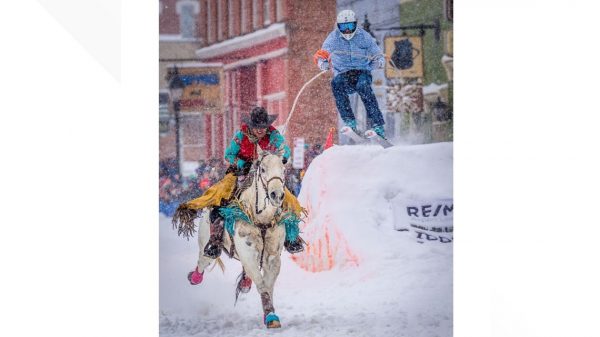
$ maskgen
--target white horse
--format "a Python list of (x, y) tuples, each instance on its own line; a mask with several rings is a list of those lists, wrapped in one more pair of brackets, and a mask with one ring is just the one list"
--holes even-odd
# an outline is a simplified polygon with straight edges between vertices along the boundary
[[(280, 328), (280, 322), (273, 306), (273, 295), (274, 285), (280, 271), (281, 261), (281, 253), (284, 245), (285, 235), (285, 226), (276, 223), (276, 217), (281, 211), (282, 204), (284, 197), (284, 168), (281, 155), (262, 150), (258, 145), (258, 159), (254, 162), (247, 179), (253, 178), (251, 185), (240, 194), (238, 198), (241, 209), (245, 211), (251, 220), (252, 224), (239, 220), (235, 222), (233, 239), (234, 249), (234, 256), (240, 260), (245, 272), (255, 284), (262, 301), (262, 306), (264, 314), (263, 320), (268, 328)], [(206, 245), (210, 236), (210, 222), (209, 217), (210, 209), (204, 209), (200, 218), (198, 237), (200, 250), (198, 262), (198, 272), (203, 272), (214, 260), (203, 255), (203, 249)], [(223, 247), (229, 251), (232, 245), (230, 235), (226, 229), (223, 235)]]

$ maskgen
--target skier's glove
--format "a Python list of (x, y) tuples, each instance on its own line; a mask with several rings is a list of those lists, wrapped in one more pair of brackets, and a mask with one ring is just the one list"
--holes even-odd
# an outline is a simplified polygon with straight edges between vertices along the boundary
[(385, 64), (385, 58), (378, 58), (376, 62), (378, 69), (380, 69), (384, 68)]
[(329, 67), (329, 62), (325, 60), (319, 59), (318, 64), (321, 71), (329, 70), (330, 66)]
[(288, 160), (288, 158), (284, 157), (282, 158), (282, 162), (284, 165), (287, 164)]

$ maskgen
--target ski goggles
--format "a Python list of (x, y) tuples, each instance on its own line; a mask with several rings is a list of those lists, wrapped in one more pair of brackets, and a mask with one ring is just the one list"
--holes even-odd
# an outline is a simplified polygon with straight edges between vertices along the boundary
[(357, 26), (357, 22), (347, 22), (345, 23), (338, 23), (337, 25), (338, 29), (342, 32), (344, 32), (347, 30), (348, 30), (353, 33)]

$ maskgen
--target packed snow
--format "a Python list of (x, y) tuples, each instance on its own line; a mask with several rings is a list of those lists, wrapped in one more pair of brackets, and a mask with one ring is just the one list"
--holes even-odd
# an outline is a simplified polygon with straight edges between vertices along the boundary
[(222, 256), (226, 266), (224, 274), (218, 267), (206, 272), (203, 283), (197, 286), (189, 285), (186, 275), (195, 267), (198, 251), (196, 239), (180, 239), (171, 227), (170, 219), (160, 214), (160, 336), (263, 336), (270, 333), (279, 336), (367, 336), (452, 337), (452, 257), (452, 245), (434, 242), (418, 243), (409, 233), (394, 230), (394, 216), (391, 203), (399, 198), (452, 198), (452, 142), (422, 145), (398, 146), (387, 149), (374, 145), (334, 146), (315, 158), (305, 174), (299, 200), (310, 212), (306, 223), (301, 226), (302, 236), (313, 244), (327, 227), (341, 236), (330, 236), (347, 247), (332, 254), (333, 264), (314, 272), (297, 258), (295, 262), (285, 250), (282, 254), (282, 268), (274, 290), (274, 306), (283, 328), (268, 331), (264, 325), (260, 299), (254, 285), (250, 293), (242, 295), (234, 307), (235, 280), (241, 270), (240, 263)]

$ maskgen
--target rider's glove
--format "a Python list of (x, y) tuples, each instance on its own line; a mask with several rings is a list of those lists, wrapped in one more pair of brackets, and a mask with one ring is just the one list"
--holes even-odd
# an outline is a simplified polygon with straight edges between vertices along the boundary
[(240, 159), (238, 159), (237, 164), (237, 169), (233, 171), (233, 174), (237, 176), (243, 175), (247, 175), (249, 172), (252, 165), (252, 161), (247, 161), (247, 162)]
[(282, 158), (282, 162), (284, 165), (288, 162), (288, 158), (284, 157)]
[(252, 162), (250, 161), (246, 161), (248, 162), (245, 162), (241, 168), (241, 170), (246, 171), (244, 172), (248, 172), (250, 169), (252, 165)]

